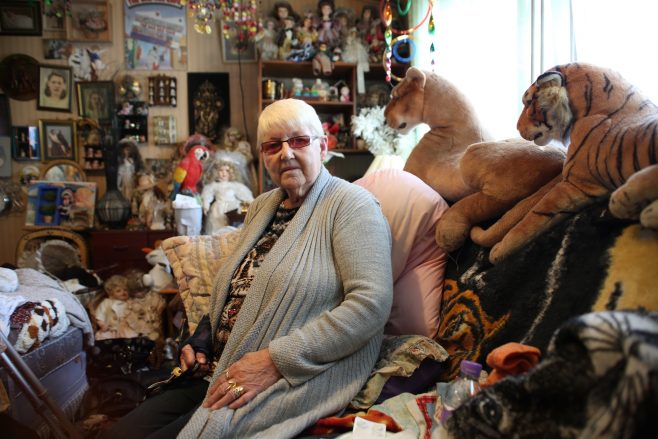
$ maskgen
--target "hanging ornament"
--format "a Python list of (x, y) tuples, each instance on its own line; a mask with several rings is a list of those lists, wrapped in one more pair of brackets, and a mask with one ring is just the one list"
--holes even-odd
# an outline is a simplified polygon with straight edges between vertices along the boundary
[(390, 26), (392, 22), (392, 9), (389, 0), (386, 0), (383, 13), (382, 15), (384, 23), (386, 27), (390, 27)]
[(435, 26), (434, 22), (433, 13), (430, 13), (430, 15), (428, 27), (428, 33), (431, 35), (433, 35), (435, 31)]
[[(409, 12), (411, 5), (411, 0), (397, 0), (397, 9), (399, 13), (400, 16), (404, 16)], [(402, 1), (403, 3), (404, 1), (405, 5), (404, 10), (401, 5)]]
[(222, 28), (223, 37), (227, 39), (235, 37), (239, 41), (243, 42), (246, 49), (246, 42), (254, 39), (256, 34), (261, 30), (258, 20), (257, 13), (257, 5), (256, 0), (243, 1), (231, 0), (181, 0), (181, 4), (188, 5), (191, 17), (194, 17), (195, 21), (193, 26), (196, 31), (203, 34), (208, 34), (212, 33), (212, 29), (211, 24), (219, 17), (223, 23)]

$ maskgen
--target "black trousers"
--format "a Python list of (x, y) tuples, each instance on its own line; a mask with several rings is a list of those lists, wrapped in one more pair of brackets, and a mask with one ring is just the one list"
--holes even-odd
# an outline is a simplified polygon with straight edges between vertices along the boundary
[(135, 409), (120, 419), (102, 434), (102, 439), (168, 439), (175, 438), (192, 416), (205, 397), (209, 383), (202, 379), (188, 379), (178, 383), (173, 383), (161, 393), (146, 400)]

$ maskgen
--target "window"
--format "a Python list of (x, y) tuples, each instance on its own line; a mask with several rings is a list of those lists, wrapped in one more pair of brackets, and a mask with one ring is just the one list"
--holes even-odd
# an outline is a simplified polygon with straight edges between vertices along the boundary
[[(426, 32), (427, 25), (414, 34), (418, 48), (414, 66), (430, 69), (429, 44), (435, 42), (435, 71), (453, 82), (472, 102), (482, 122), (495, 139), (517, 137), (516, 122), (522, 107), (521, 95), (540, 73), (553, 66), (574, 60), (596, 64), (617, 70), (646, 93), (654, 102), (658, 104), (658, 83), (655, 79), (658, 68), (658, 60), (653, 54), (658, 44), (657, 21), (658, 3), (636, 0), (599, 0), (434, 0), (433, 11), (436, 29), (432, 39)], [(425, 16), (427, 2), (415, 2), (410, 21), (415, 24)]]

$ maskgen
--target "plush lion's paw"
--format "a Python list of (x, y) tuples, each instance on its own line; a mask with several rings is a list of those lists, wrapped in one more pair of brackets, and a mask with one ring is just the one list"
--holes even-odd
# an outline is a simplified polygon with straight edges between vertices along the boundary
[(451, 221), (443, 221), (443, 218), (437, 223), (435, 235), (435, 239), (439, 247), (440, 247), (445, 251), (449, 253), (459, 249), (464, 243), (469, 234), (470, 225)]
[(658, 230), (658, 200), (655, 200), (643, 209), (640, 215), (640, 222), (642, 226), (656, 230)]

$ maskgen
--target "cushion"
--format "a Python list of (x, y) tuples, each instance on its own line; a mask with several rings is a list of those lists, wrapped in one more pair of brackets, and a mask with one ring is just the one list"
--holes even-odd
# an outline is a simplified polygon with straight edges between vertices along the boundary
[(423, 335), (429, 337), (435, 337), (439, 324), (444, 272), (447, 259), (447, 254), (437, 246), (434, 238), (436, 223), (448, 207), (444, 199), (434, 190), (413, 174), (401, 170), (387, 169), (369, 174), (354, 182), (370, 191), (379, 201), (390, 226), (392, 237), (392, 265), (394, 285), (394, 298), (390, 317), (384, 331), (392, 335)]
[(193, 333), (203, 315), (208, 313), (210, 296), (213, 288), (215, 274), (218, 272), (221, 263), (220, 259), (230, 253), (239, 234), (237, 229), (228, 233), (220, 235), (176, 236), (163, 241), (162, 247), (171, 265), (172, 269), (186, 313), (190, 333)]

